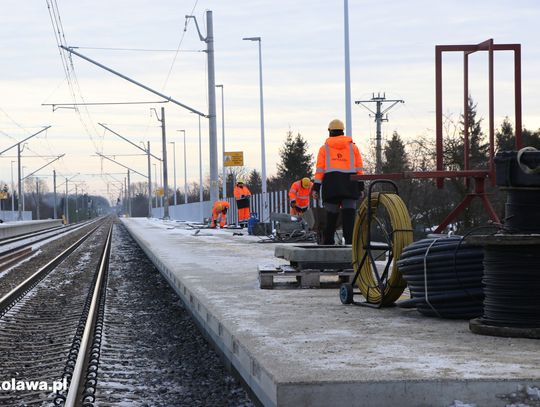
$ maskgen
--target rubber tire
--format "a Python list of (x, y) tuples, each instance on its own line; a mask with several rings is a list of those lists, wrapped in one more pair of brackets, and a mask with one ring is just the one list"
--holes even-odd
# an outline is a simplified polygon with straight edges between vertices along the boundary
[(352, 304), (353, 302), (353, 286), (349, 283), (345, 283), (340, 286), (339, 294), (340, 300), (344, 305)]

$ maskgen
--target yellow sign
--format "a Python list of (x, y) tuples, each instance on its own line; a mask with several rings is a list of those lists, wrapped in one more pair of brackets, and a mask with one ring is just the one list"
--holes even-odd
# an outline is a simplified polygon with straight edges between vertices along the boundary
[(156, 195), (157, 197), (161, 197), (164, 196), (164, 189), (162, 188), (157, 188), (156, 191)]
[(0, 191), (0, 200), (7, 199), (8, 199), (8, 192), (2, 191)]
[(224, 166), (228, 167), (231, 166), (244, 166), (243, 153), (242, 151), (239, 152), (225, 152), (224, 155)]

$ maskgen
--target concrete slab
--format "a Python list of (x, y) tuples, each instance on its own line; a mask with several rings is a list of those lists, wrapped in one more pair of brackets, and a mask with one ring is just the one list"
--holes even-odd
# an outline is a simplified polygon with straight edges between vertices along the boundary
[(274, 254), (276, 257), (285, 259), (291, 262), (307, 262), (330, 263), (352, 263), (352, 253), (351, 246), (319, 246), (315, 244), (305, 244), (301, 245), (297, 244), (280, 244), (275, 246)]
[(457, 400), (483, 407), (496, 407), (520, 403), (533, 406), (540, 402), (528, 398), (526, 388), (533, 398), (540, 385), (540, 341), (532, 339), (506, 338), (475, 335), (469, 331), (468, 321), (442, 320), (424, 317), (412, 309), (391, 308), (379, 310), (365, 307), (345, 306), (340, 303), (337, 290), (261, 290), (258, 286), (257, 264), (281, 261), (274, 257), (274, 246), (251, 236), (233, 236), (232, 231), (218, 230), (193, 235), (193, 231), (174, 227), (162, 221), (132, 218), (122, 220), (130, 232), (182, 298), (208, 336), (237, 370), (265, 406), (355, 406), (370, 407), (393, 406), (451, 406)]

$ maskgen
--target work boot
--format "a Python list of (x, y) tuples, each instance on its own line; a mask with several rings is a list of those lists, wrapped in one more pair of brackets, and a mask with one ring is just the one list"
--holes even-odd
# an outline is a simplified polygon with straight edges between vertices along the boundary
[(342, 222), (343, 236), (345, 240), (346, 245), (352, 244), (352, 241), (354, 226), (356, 210), (347, 208), (345, 209), (341, 209), (342, 217)]
[(334, 237), (336, 229), (336, 224), (340, 213), (333, 213), (326, 211), (326, 226), (324, 232), (324, 240), (323, 245), (335, 245)]

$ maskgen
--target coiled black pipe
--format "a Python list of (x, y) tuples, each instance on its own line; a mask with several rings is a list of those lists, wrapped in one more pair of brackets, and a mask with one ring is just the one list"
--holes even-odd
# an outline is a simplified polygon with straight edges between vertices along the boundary
[(489, 325), (524, 328), (540, 328), (540, 253), (538, 245), (489, 246), (485, 246), (484, 266), (484, 276), (483, 281), (485, 288), (484, 310), (482, 321)]
[(400, 257), (398, 267), (408, 285), (412, 299), (397, 303), (402, 307), (416, 307), (419, 312), (428, 316), (457, 319), (469, 319), (482, 315), (482, 301), (484, 297), (482, 286), (483, 266), (482, 262), (484, 257), (482, 248), (468, 244), (459, 236), (445, 236), (436, 238), (429, 238), (418, 241), (406, 247)]

